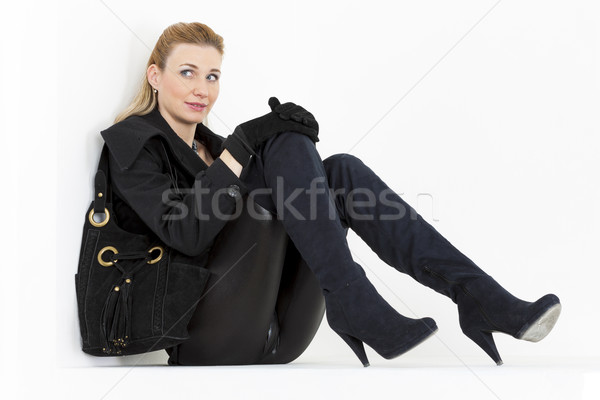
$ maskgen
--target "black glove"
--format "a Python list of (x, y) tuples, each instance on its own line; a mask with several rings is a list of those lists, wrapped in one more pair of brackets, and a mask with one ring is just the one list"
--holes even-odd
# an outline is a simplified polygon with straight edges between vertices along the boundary
[(269, 105), (273, 112), (277, 113), (282, 120), (293, 120), (300, 123), (309, 128), (314, 129), (315, 133), (314, 136), (310, 133), (305, 133), (315, 143), (319, 141), (317, 136), (319, 128), (318, 123), (312, 114), (300, 106), (290, 102), (280, 104), (279, 100), (275, 97), (271, 97), (269, 100)]
[(255, 155), (255, 152), (261, 144), (271, 137), (277, 134), (288, 131), (294, 131), (309, 136), (313, 142), (318, 141), (318, 123), (310, 113), (301, 107), (291, 103), (280, 104), (276, 97), (270, 97), (269, 102), (272, 111), (264, 116), (251, 120), (237, 126), (233, 133), (223, 142), (223, 148), (228, 150), (237, 161), (244, 167), (248, 164), (251, 155)]

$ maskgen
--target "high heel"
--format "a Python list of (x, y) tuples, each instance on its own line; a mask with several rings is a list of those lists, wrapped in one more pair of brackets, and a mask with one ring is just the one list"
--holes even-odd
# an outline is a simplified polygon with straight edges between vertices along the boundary
[(462, 331), (468, 337), (487, 353), (494, 361), (499, 366), (503, 364), (503, 362), (500, 356), (496, 346), (491, 332), (487, 332), (475, 329), (475, 330)]
[(510, 335), (518, 339), (536, 342), (547, 336), (554, 326), (560, 314), (561, 306), (559, 298), (552, 294), (548, 294), (533, 302), (524, 301), (515, 297), (498, 284), (491, 276), (484, 276), (459, 285), (458, 293), (456, 300), (458, 306), (460, 326), (464, 334), (472, 340), (480, 347), (499, 365), (503, 364), (493, 339), (492, 332), (498, 332)]
[[(549, 294), (534, 303), (529, 303), (529, 308), (536, 308), (539, 310), (531, 316), (513, 336), (518, 339), (534, 342), (541, 341), (552, 329), (557, 320), (561, 310), (561, 305), (558, 298), (554, 295)], [(489, 355), (499, 367), (503, 363), (492, 336), (492, 332), (498, 332), (511, 334), (510, 323), (504, 322), (504, 329), (492, 321), (486, 315), (484, 309), (479, 310), (484, 320), (472, 317), (462, 317), (468, 313), (464, 311), (461, 315), (460, 322), (463, 333), (473, 341)], [(481, 329), (490, 329), (489, 331)], [(544, 303), (543, 307), (539, 306)]]
[(400, 314), (385, 301), (367, 278), (363, 276), (348, 283), (343, 287), (333, 292), (325, 293), (327, 319), (330, 326), (351, 348), (365, 367), (370, 365), (364, 350), (363, 341), (384, 358), (391, 359), (400, 356), (424, 341), (438, 330), (435, 321), (430, 318), (414, 319), (408, 318)]
[(363, 342), (356, 338), (350, 335), (340, 332), (336, 332), (348, 345), (352, 349), (365, 368), (371, 365), (370, 364), (365, 351), (364, 347)]
[[(370, 169), (359, 160), (347, 155), (328, 161), (328, 182), (331, 188), (342, 188), (346, 189), (367, 188), (373, 193), (386, 194), (387, 201), (376, 202), (375, 207), (369, 206), (354, 208), (354, 213), (343, 212), (347, 205), (345, 196), (336, 196), (334, 200), (346, 225), (361, 237), (380, 259), (400, 272), (408, 274), (417, 281), (450, 298), (458, 304), (462, 331), (480, 346), (499, 364), (501, 360), (491, 334), (496, 331), (510, 334), (520, 339), (534, 341), (540, 340), (550, 332), (560, 312), (559, 299), (553, 295), (546, 296), (534, 303), (523, 302), (508, 293), (472, 261), (457, 249)], [(402, 210), (398, 218), (389, 218), (390, 215), (398, 215), (398, 209)], [(373, 218), (355, 218), (355, 216), (368, 215)], [(358, 334), (353, 336), (364, 339)]]

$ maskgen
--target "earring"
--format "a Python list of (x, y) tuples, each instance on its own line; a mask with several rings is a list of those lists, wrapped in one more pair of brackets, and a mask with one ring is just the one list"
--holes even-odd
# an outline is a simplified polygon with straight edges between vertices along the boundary
[(154, 88), (153, 91), (156, 95), (157, 91), (158, 93), (157, 89)]

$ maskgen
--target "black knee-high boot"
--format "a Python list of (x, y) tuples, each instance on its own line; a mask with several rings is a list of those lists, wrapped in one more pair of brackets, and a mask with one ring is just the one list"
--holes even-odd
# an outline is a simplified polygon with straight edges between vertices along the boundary
[[(324, 160), (330, 186), (338, 192), (334, 199), (342, 221), (359, 235), (384, 262), (409, 275), (419, 282), (451, 298), (458, 306), (459, 320), (462, 331), (477, 344), (500, 366), (502, 361), (494, 342), (491, 332), (502, 332), (523, 340), (538, 341), (547, 335), (553, 327), (560, 313), (561, 304), (557, 296), (549, 294), (533, 302), (523, 301), (512, 295), (456, 248), (385, 184), (378, 176), (358, 159), (349, 155), (337, 155)], [(364, 196), (357, 195), (359, 187)], [(353, 190), (353, 195), (350, 199), (348, 193)], [(375, 202), (368, 199), (376, 198)]]
[(352, 259), (346, 239), (347, 230), (342, 226), (330, 195), (322, 162), (312, 143), (306, 136), (290, 133), (286, 133), (267, 143), (261, 154), (264, 164), (264, 175), (266, 186), (273, 189), (272, 197), (277, 207), (277, 215), (294, 244), (309, 267), (314, 273), (324, 293), (327, 319), (330, 326), (351, 348), (366, 367), (369, 363), (364, 349), (363, 341), (386, 359), (393, 358), (409, 350), (433, 334), (438, 329), (432, 318), (413, 319), (402, 316), (385, 301), (367, 278), (362, 268)]

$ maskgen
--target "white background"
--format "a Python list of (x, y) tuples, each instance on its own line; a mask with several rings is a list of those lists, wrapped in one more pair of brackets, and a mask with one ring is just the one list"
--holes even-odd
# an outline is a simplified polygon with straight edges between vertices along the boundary
[[(145, 358), (97, 359), (80, 352), (73, 275), (76, 270), (84, 214), (91, 199), (92, 178), (101, 146), (100, 134), (133, 97), (153, 45), (164, 27), (179, 21), (203, 21), (224, 37), (226, 45), (220, 96), (210, 118), (212, 129), (225, 136), (238, 124), (268, 111), (267, 100), (271, 95), (303, 105), (316, 115), (321, 127), (318, 148), (323, 157), (344, 151), (357, 155), (449, 239), (514, 294), (531, 301), (550, 291), (560, 296), (564, 311), (553, 333), (537, 345), (496, 334), (496, 342), (507, 365), (525, 354), (533, 360), (581, 360), (596, 363), (600, 356), (597, 284), (598, 274), (599, 211), (600, 7), (596, 1), (399, 1), (167, 1), (66, 0), (2, 5), (0, 74), (3, 190), (3, 263), (0, 295), (2, 318), (0, 347), (3, 385), (26, 395), (73, 383), (61, 371), (100, 365), (162, 364), (167, 359), (162, 352)], [(398, 360), (386, 362), (370, 351), (372, 365), (409, 365), (426, 360), (446, 359), (460, 367), (465, 359), (477, 365), (491, 365), (489, 358), (460, 332), (454, 303), (384, 265), (353, 233), (349, 237), (354, 254), (384, 296), (404, 315), (435, 317), (440, 329), (436, 337)], [(335, 365), (338, 356), (354, 357), (324, 321), (312, 345), (297, 363)]]

